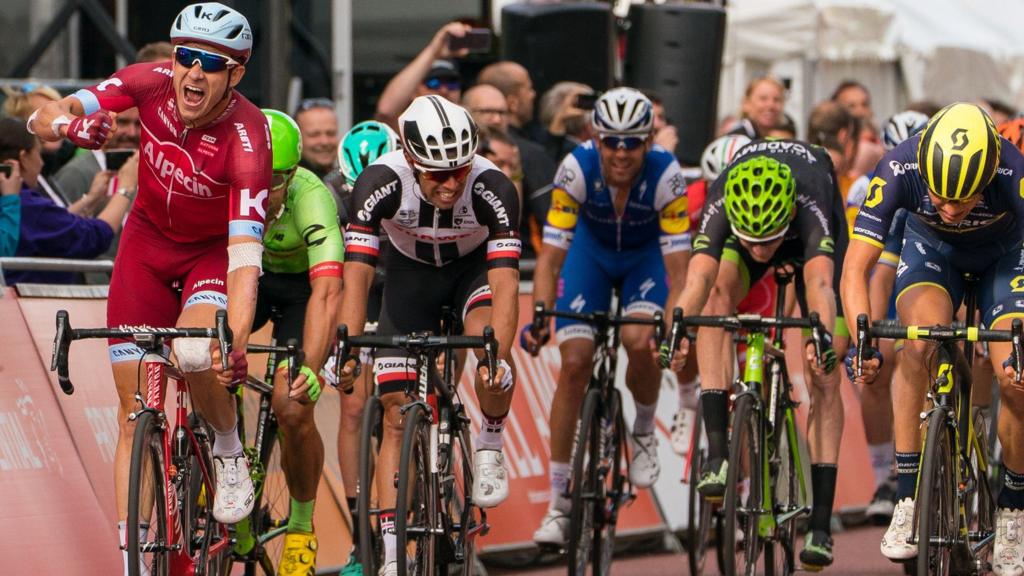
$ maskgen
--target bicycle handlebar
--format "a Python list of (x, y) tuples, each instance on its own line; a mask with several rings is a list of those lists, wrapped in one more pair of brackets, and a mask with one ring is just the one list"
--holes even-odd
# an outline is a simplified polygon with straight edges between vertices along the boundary
[(536, 303), (534, 310), (534, 315), (531, 330), (536, 338), (543, 326), (547, 318), (559, 318), (579, 320), (599, 330), (604, 330), (610, 327), (617, 327), (633, 325), (649, 325), (655, 327), (655, 339), (658, 343), (663, 339), (664, 325), (662, 312), (656, 312), (653, 317), (624, 316), (611, 314), (604, 312), (581, 313), (557, 310), (546, 310), (543, 303)]
[(973, 327), (959, 327), (938, 325), (932, 326), (909, 326), (895, 325), (885, 322), (875, 322), (869, 325), (867, 314), (860, 314), (857, 318), (857, 363), (854, 374), (859, 378), (862, 374), (863, 351), (871, 338), (918, 340), (925, 340), (937, 342), (959, 341), (978, 342), (1011, 342), (1013, 351), (1011, 357), (1018, 385), (1023, 380), (1022, 370), (1024, 362), (1024, 350), (1021, 345), (1024, 341), (1024, 324), (1019, 317), (1012, 320), (1010, 330), (992, 330)]
[(292, 382), (297, 378), (305, 359), (304, 351), (299, 347), (297, 339), (293, 338), (289, 338), (286, 342), (286, 346), (275, 346), (256, 344), (248, 344), (246, 348), (247, 353), (251, 353), (284, 354), (287, 361), (288, 384), (290, 388)]
[(676, 307), (673, 311), (673, 319), (669, 334), (669, 360), (678, 351), (680, 343), (685, 336), (687, 327), (699, 327), (722, 328), (731, 332), (743, 330), (765, 330), (773, 328), (787, 329), (792, 328), (811, 329), (816, 358), (822, 363), (822, 347), (824, 327), (817, 312), (811, 312), (807, 318), (788, 318), (766, 317), (754, 314), (741, 314), (729, 316), (684, 316), (682, 308)]
[[(414, 333), (406, 335), (371, 335), (349, 336), (347, 326), (343, 324), (338, 327), (335, 370), (336, 382), (341, 382), (341, 371), (347, 360), (356, 359), (358, 368), (358, 356), (352, 354), (353, 349), (358, 347), (379, 348), (397, 348), (416, 353), (430, 349), (454, 350), (459, 349), (483, 349), (485, 353), (485, 360), (489, 373), (489, 378), (493, 379), (497, 369), (497, 354), (498, 344), (491, 326), (485, 326), (482, 336), (467, 336), (461, 335), (437, 336), (426, 333)], [(351, 394), (355, 386), (350, 385), (341, 389), (347, 394)]]
[(69, 376), (69, 350), (71, 342), (75, 340), (102, 338), (118, 338), (132, 340), (144, 350), (155, 350), (166, 338), (209, 338), (218, 340), (222, 356), (222, 361), (225, 366), (231, 350), (232, 333), (227, 324), (227, 312), (219, 309), (216, 313), (216, 323), (214, 328), (159, 328), (147, 326), (121, 326), (117, 328), (105, 328), (73, 329), (70, 324), (69, 315), (66, 310), (58, 310), (56, 317), (56, 331), (52, 352), (50, 370), (58, 372), (58, 381), (63, 392), (68, 395), (74, 394), (74, 387)]

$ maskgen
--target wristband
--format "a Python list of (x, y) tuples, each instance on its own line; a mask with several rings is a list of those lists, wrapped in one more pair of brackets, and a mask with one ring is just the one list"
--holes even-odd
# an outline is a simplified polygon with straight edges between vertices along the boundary
[(127, 188), (121, 187), (117, 189), (116, 194), (124, 197), (130, 200), (135, 196), (137, 189), (133, 188)]
[(31, 135), (36, 135), (36, 132), (31, 128), (32, 124), (37, 117), (41, 109), (36, 109), (30, 116), (26, 122), (26, 129)]

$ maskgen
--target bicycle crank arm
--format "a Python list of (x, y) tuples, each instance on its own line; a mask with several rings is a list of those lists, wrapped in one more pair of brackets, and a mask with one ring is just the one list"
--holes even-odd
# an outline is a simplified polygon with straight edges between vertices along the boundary
[(786, 523), (799, 516), (809, 514), (811, 509), (809, 506), (803, 506), (776, 516), (776, 524), (779, 525)]

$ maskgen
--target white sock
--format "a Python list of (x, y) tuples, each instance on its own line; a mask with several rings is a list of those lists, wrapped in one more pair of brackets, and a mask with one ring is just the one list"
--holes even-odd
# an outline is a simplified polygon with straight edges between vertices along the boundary
[(387, 514), (381, 514), (379, 518), (381, 534), (384, 547), (384, 565), (396, 561), (397, 552), (397, 548), (395, 528), (395, 517), (394, 512)]
[(237, 430), (237, 420), (230, 430), (223, 432), (214, 428), (214, 444), (212, 450), (212, 456), (231, 457), (241, 455), (244, 451)]
[(677, 387), (679, 405), (680, 409), (695, 410), (698, 404), (698, 396), (696, 379), (688, 382), (680, 382)]
[(869, 444), (868, 448), (872, 467), (875, 479), (875, 487), (879, 486), (886, 482), (892, 473), (894, 462), (894, 450), (890, 441), (882, 444)]
[(501, 451), (503, 447), (503, 437), (502, 433), (507, 415), (507, 414), (500, 417), (493, 417), (483, 414), (480, 432), (477, 437), (476, 448)]
[[(122, 553), (124, 572), (124, 576), (129, 576), (128, 565), (128, 557), (126, 537), (126, 521), (123, 520), (118, 522), (119, 541), (123, 549)], [(139, 541), (144, 542), (148, 536), (148, 526), (139, 526)], [(148, 574), (148, 570), (143, 566), (140, 572), (145, 575)]]
[(571, 465), (567, 463), (551, 461), (549, 467), (549, 473), (551, 492), (551, 508), (559, 510), (567, 513), (571, 507), (571, 500), (565, 496), (568, 490), (571, 474)]
[(633, 435), (645, 435), (653, 433), (655, 428), (654, 418), (656, 413), (657, 403), (646, 405), (636, 402), (636, 414), (634, 422), (633, 431)]

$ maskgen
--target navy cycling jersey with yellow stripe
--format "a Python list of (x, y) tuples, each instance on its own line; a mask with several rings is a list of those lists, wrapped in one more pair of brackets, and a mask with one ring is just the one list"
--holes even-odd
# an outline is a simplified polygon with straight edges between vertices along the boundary
[(919, 172), (916, 154), (920, 135), (915, 135), (888, 152), (879, 163), (869, 184), (867, 195), (855, 222), (852, 237), (883, 248), (892, 220), (900, 208), (906, 209), (910, 215), (931, 229), (938, 240), (960, 248), (976, 246), (1024, 237), (1024, 189), (1021, 178), (1024, 173), (1024, 158), (1018, 149), (1006, 140), (1002, 142), (999, 166), (991, 183), (980, 192), (982, 198), (959, 224), (945, 224), (930, 200), (927, 184)]

